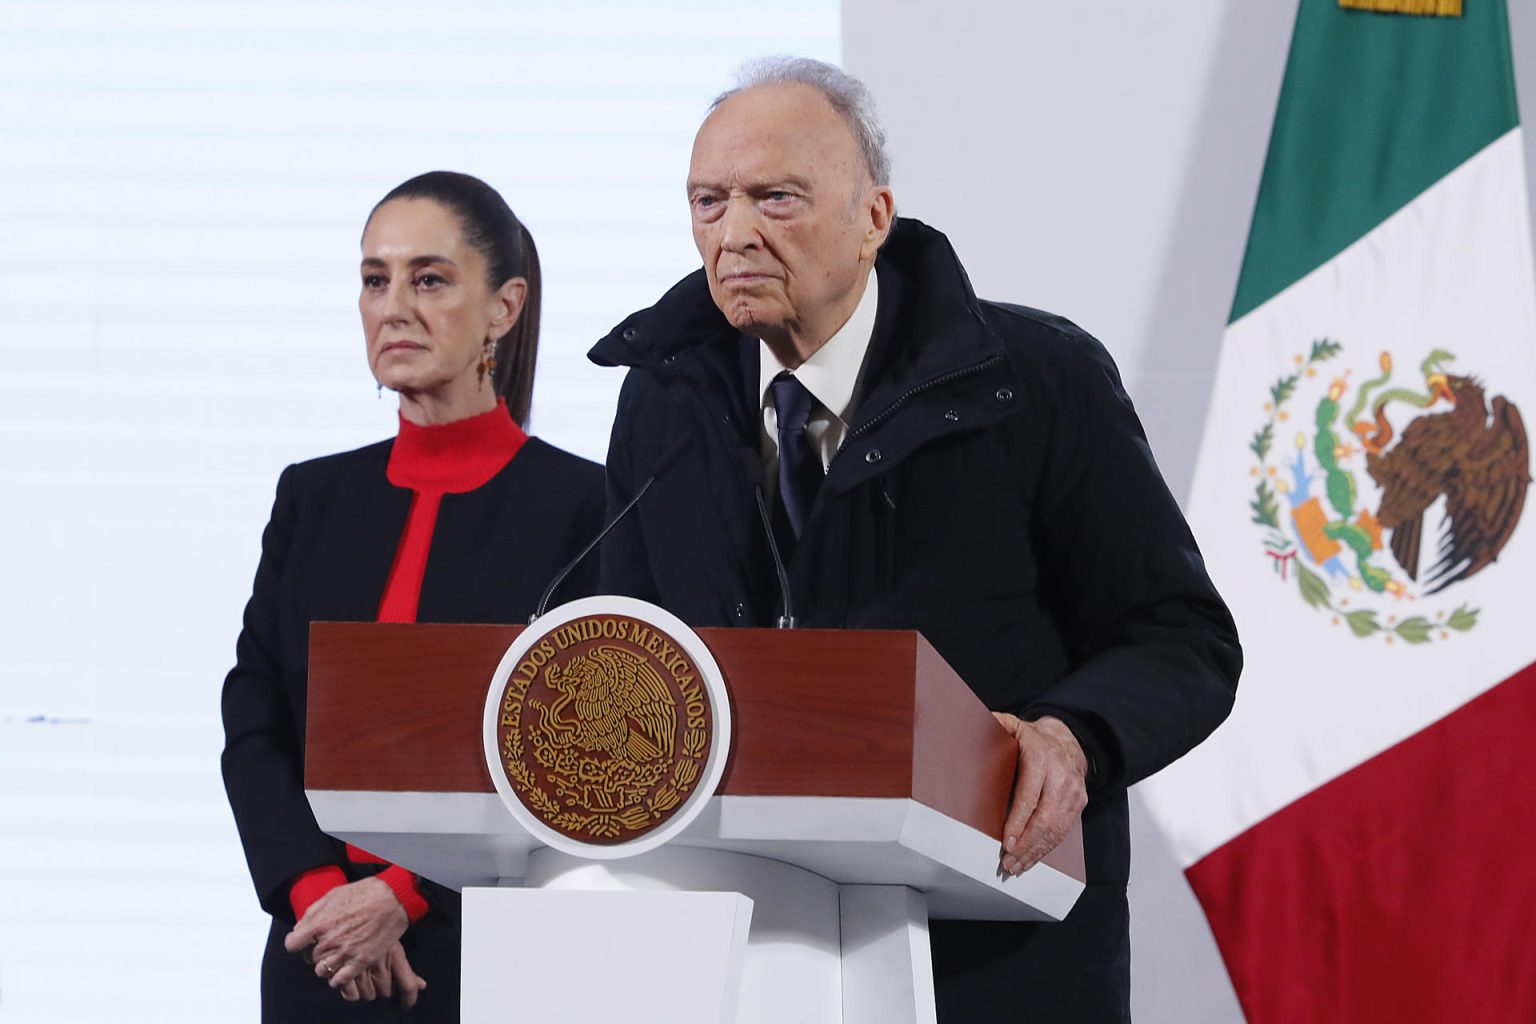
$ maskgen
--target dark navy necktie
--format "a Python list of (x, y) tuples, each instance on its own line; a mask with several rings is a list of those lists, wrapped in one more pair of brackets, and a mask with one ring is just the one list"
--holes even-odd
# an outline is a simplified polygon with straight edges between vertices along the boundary
[(770, 387), (777, 420), (779, 451), (775, 528), (781, 548), (788, 557), (802, 533), (824, 476), (821, 459), (807, 432), (807, 425), (816, 401), (802, 383), (791, 374), (784, 372), (775, 377)]

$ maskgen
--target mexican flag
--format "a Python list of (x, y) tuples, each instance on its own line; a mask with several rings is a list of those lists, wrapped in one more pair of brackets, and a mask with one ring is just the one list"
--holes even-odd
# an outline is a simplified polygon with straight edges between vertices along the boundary
[(1536, 425), (1536, 300), (1522, 151), (1504, 0), (1302, 0), (1190, 501), (1191, 523), (1241, 630), (1247, 661), (1233, 716), (1208, 743), (1146, 784), (1145, 793), (1202, 904), (1250, 1022), (1536, 1022), (1536, 530), (1527, 424)]

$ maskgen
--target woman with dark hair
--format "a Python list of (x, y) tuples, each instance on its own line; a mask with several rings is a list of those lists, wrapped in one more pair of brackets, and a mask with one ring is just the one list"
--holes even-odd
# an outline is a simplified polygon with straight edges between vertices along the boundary
[[(378, 385), (399, 395), (399, 431), (393, 440), (287, 467), (281, 476), (233, 668), (223, 686), (224, 780), (260, 902), (272, 919), (261, 971), (263, 1021), (458, 1020), (459, 904), (458, 895), (320, 832), (303, 791), (308, 625), (315, 620), (526, 622), (544, 585), (600, 526), (604, 502), (602, 468), (525, 435), (537, 352), (540, 272), (533, 240), (496, 191), (472, 176), (438, 171), (412, 178), (392, 191), (372, 210), (362, 237), (360, 308), (369, 364)], [(586, 566), (564, 584), (563, 598), (591, 593), (596, 569)]]

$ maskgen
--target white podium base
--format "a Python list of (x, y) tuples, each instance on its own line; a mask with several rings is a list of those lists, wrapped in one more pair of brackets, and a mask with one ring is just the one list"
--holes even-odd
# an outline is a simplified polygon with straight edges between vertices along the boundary
[(633, 1022), (637, 1024), (714, 1024), (735, 1019), (741, 970), (752, 911), (751, 901), (735, 893), (568, 892), (518, 889), (475, 888), (464, 890), (461, 1013), (462, 1024), (508, 1024), (512, 1022)]
[(906, 886), (838, 885), (815, 873), (767, 858), (719, 850), (669, 846), (636, 857), (596, 863), (542, 848), (529, 856), (524, 889), (464, 888), (463, 1021), (467, 1024), (518, 1019), (611, 1024), (618, 1014), (632, 1022), (736, 1024), (933, 1024), (935, 1017), (925, 900)]

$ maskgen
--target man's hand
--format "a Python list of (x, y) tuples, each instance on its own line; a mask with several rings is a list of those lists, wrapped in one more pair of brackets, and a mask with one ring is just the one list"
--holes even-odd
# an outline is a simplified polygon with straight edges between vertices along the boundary
[[(285, 938), (285, 948), (291, 953), (302, 953), (307, 961), (314, 963), (316, 975), (328, 980), (330, 987), (341, 991), (345, 999), (376, 998), (377, 990), (376, 978), (370, 972), (390, 954), (410, 922), (405, 911), (389, 886), (373, 877), (335, 888), (311, 905), (297, 925)], [(390, 971), (391, 982), (398, 982), (399, 976)]]
[(1004, 841), (999, 870), (1009, 875), (1018, 875), (1039, 861), (1065, 839), (1087, 803), (1087, 757), (1071, 732), (1059, 719), (1047, 716), (1028, 723), (1009, 713), (993, 712), (995, 718), (1014, 736), (1019, 748), (1017, 772), (1011, 804), (1004, 826)]

